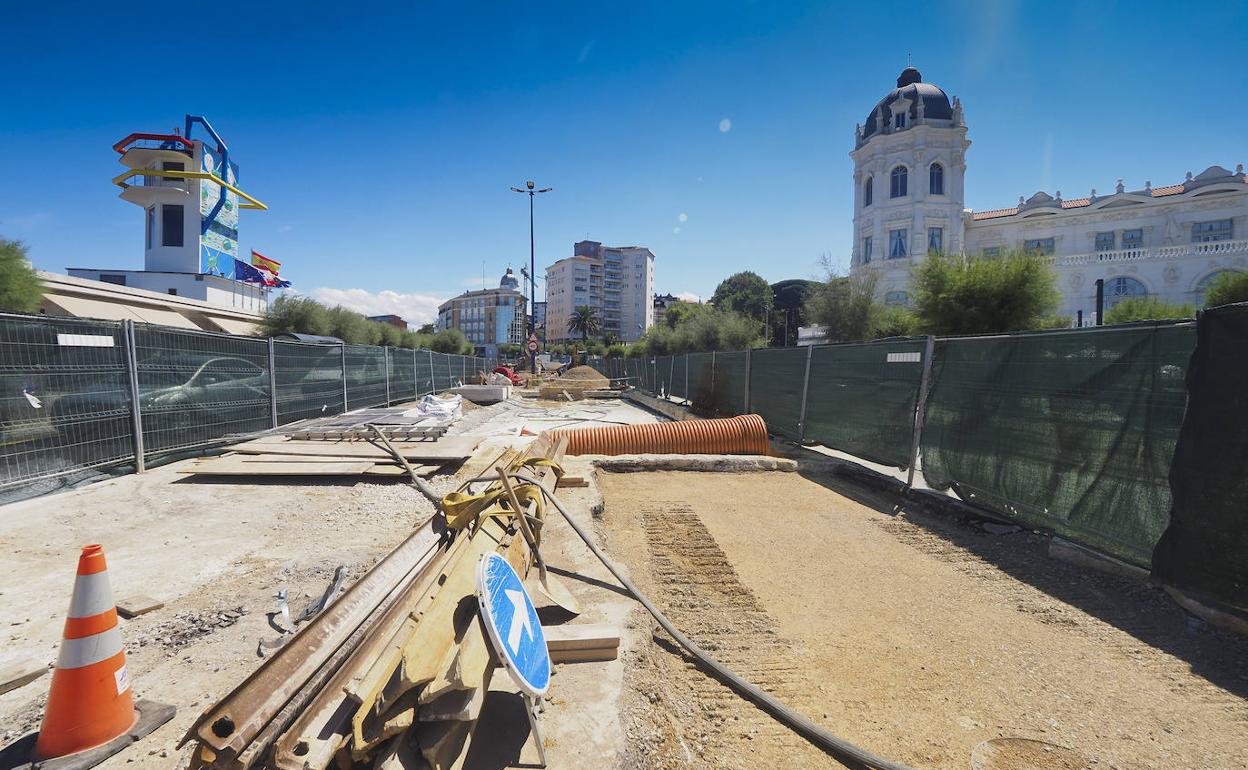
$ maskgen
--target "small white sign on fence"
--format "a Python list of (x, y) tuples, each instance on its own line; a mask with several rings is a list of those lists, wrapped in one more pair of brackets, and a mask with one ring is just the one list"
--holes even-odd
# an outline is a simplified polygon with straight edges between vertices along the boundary
[(918, 351), (906, 352), (888, 353), (886, 359), (887, 363), (920, 363), (922, 354)]
[(57, 344), (61, 346), (100, 347), (114, 347), (114, 339), (112, 335), (65, 334), (63, 333), (57, 333)]

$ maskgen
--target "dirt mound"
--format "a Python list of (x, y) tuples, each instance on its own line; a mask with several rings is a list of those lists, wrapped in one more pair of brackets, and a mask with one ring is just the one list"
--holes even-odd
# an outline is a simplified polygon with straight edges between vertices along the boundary
[(586, 365), (580, 365), (572, 368), (561, 374), (559, 378), (560, 382), (576, 381), (576, 387), (595, 388), (605, 388), (609, 386), (609, 380), (594, 368)]

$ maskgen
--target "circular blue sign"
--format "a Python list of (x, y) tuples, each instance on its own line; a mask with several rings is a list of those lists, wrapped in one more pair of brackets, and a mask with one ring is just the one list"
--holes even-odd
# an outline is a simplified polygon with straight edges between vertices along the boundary
[(533, 697), (542, 697), (550, 686), (551, 661), (542, 627), (534, 606), (517, 573), (505, 559), (496, 552), (489, 552), (483, 556), (478, 565), (477, 576), (477, 590), (481, 613), (495, 650), (519, 687)]

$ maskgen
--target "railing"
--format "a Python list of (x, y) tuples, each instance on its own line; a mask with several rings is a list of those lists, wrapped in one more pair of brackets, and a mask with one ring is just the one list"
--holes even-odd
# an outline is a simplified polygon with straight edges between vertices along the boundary
[[(1149, 248), (1141, 247), (1073, 254), (1048, 256), (1046, 262), (1051, 265), (1062, 267), (1094, 264), (1102, 262), (1131, 262), (1155, 259), (1173, 259), (1194, 256), (1218, 256), (1248, 253), (1248, 239), (1241, 239), (1184, 244)], [(860, 267), (875, 268), (913, 264), (914, 256), (874, 258)]]

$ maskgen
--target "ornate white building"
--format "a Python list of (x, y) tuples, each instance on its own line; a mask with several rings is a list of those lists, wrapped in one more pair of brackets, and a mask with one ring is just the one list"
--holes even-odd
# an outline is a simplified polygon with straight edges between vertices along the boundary
[(1233, 173), (1216, 165), (1177, 184), (1128, 190), (1120, 179), (1111, 192), (1069, 199), (1039, 191), (1013, 207), (976, 212), (964, 208), (965, 157), (970, 144), (961, 103), (933, 84), (922, 82), (919, 71), (909, 66), (899, 76), (896, 87), (873, 108), (865, 125), (855, 127), (855, 187), (853, 271), (871, 270), (879, 274), (878, 291), (887, 304), (908, 304), (910, 269), (932, 250), (990, 257), (1018, 248), (1049, 256), (1057, 272), (1063, 299), (1059, 312), (1094, 324), (1095, 282), (1103, 278), (1106, 308), (1128, 296), (1156, 296), (1170, 302), (1201, 304), (1207, 283), (1221, 271), (1248, 269), (1248, 179), (1241, 164)]

